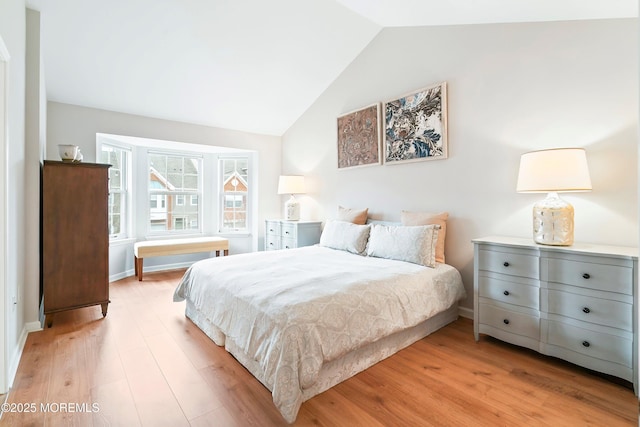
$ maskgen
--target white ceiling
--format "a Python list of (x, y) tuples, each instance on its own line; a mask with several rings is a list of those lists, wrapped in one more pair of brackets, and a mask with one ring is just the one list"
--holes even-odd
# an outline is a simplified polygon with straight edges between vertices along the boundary
[(293, 0), (27, 0), (28, 7), (41, 11), (41, 33), (48, 100), (152, 117), (273, 135), (282, 135), (357, 56), (384, 26), (436, 25), (634, 17), (638, 15), (638, 0)]

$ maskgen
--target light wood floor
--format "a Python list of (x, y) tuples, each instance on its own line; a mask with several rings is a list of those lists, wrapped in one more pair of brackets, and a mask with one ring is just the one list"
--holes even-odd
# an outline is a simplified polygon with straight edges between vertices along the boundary
[[(37, 405), (34, 413), (5, 413), (0, 421), (3, 426), (213, 426), (278, 426), (286, 424), (273, 405), (269, 392), (223, 349), (218, 347), (183, 315), (184, 303), (172, 303), (172, 294), (182, 271), (145, 275), (144, 283), (131, 278), (111, 284), (111, 302), (107, 318), (102, 318), (99, 306), (55, 315), (53, 328), (29, 334), (9, 403)], [(627, 384), (617, 384), (578, 367), (485, 337), (478, 343), (474, 343), (471, 320), (459, 320), (384, 361), (303, 404), (296, 425), (349, 426), (611, 426), (638, 425), (638, 402)], [(98, 412), (66, 412), (60, 409), (64, 403), (79, 404), (78, 409)], [(42, 411), (41, 404), (49, 404), (49, 412)]]

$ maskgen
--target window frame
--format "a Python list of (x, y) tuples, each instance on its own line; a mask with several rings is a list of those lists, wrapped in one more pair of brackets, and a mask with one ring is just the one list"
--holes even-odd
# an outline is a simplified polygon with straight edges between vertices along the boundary
[[(107, 147), (115, 151), (120, 151), (122, 154), (120, 171), (122, 175), (121, 180), (121, 189), (115, 189), (111, 187), (111, 174), (114, 169), (113, 164), (109, 169), (108, 191), (109, 195), (108, 206), (109, 238), (110, 242), (122, 241), (130, 238), (132, 233), (131, 220), (132, 201), (131, 188), (133, 157), (131, 147), (121, 145), (110, 142), (104, 142), (100, 144), (99, 156), (101, 162), (104, 151), (104, 148)], [(120, 194), (121, 207), (120, 210), (120, 233), (111, 233), (111, 223), (112, 209), (111, 202), (113, 194)]]

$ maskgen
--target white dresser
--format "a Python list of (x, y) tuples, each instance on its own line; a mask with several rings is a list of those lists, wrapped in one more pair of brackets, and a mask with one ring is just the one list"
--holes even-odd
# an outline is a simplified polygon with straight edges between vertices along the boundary
[(319, 243), (321, 232), (321, 221), (298, 221), (276, 220), (265, 220), (265, 250), (269, 250), (288, 249), (313, 245)]
[(474, 240), (474, 332), (476, 341), (481, 333), (589, 368), (633, 382), (638, 395), (638, 334), (637, 327), (638, 311), (633, 298), (638, 295), (638, 263), (637, 248), (582, 244), (577, 243), (568, 247), (538, 245), (528, 239), (493, 236)]

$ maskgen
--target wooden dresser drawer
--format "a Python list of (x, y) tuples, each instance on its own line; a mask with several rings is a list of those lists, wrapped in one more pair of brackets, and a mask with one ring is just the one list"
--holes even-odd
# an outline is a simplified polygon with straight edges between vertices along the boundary
[(508, 310), (488, 304), (480, 304), (479, 322), (514, 334), (525, 336), (538, 340), (540, 331), (540, 321), (538, 317), (533, 316)]
[(539, 276), (539, 258), (535, 256), (522, 254), (502, 252), (493, 250), (481, 249), (479, 252), (478, 268), (481, 270), (491, 271), (503, 274), (532, 278), (537, 279)]
[[(559, 322), (549, 321), (548, 326), (548, 335), (547, 339), (548, 343), (554, 345), (562, 347), (587, 356), (623, 365), (627, 367), (632, 367), (632, 340), (618, 336), (594, 331)], [(568, 357), (567, 360), (577, 362)]]
[[(479, 296), (502, 302), (531, 308), (539, 310), (540, 291), (539, 287), (521, 284), (506, 280), (499, 279), (492, 277), (481, 276), (478, 278), (479, 288)], [(502, 277), (508, 278), (507, 275)]]
[(604, 291), (616, 292), (630, 295), (632, 294), (633, 274), (633, 269), (629, 267), (614, 265), (590, 263), (586, 261), (575, 261), (563, 259), (548, 259), (547, 266), (548, 270), (547, 273), (548, 281)]
[(565, 292), (554, 290), (549, 290), (548, 299), (548, 312), (568, 317), (587, 322), (611, 327), (625, 330), (632, 331), (632, 327), (633, 309), (632, 305), (627, 303)]

